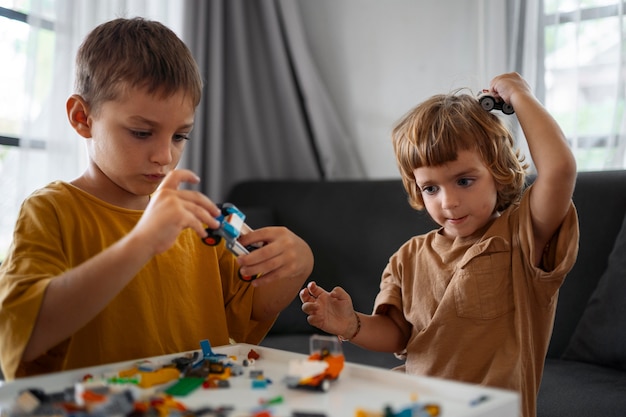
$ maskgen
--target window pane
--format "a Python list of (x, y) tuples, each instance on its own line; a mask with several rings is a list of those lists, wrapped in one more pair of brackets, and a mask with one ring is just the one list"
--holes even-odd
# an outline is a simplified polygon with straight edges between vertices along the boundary
[(0, 89), (5, 97), (9, 96), (10, 100), (0, 100), (0, 134), (17, 137), (21, 132), (22, 118), (22, 110), (25, 106), (24, 87), (24, 76), (26, 69), (26, 53), (29, 25), (9, 19), (0, 17), (0, 37), (6, 41), (0, 43), (0, 54), (5, 62), (11, 62), (11, 65), (0, 65)]
[(14, 10), (26, 14), (33, 13), (42, 18), (53, 20), (55, 19), (55, 0), (0, 0), (0, 7)]
[[(52, 77), (54, 42), (54, 33), (49, 30), (34, 28), (27, 24), (10, 19), (0, 17), (0, 38), (4, 40), (0, 45), (0, 54), (5, 62), (11, 62), (11, 65), (0, 65), (0, 89), (5, 97), (9, 96), (10, 100), (1, 100), (0, 105), (0, 135), (18, 137), (23, 135), (23, 123), (25, 119), (35, 122), (39, 119), (52, 85)], [(34, 138), (41, 138), (41, 133), (32, 130), (29, 135)], [(39, 131), (44, 132), (49, 128), (44, 125), (35, 125)], [(32, 57), (30, 61), (26, 58), (30, 55)]]
[(624, 97), (618, 94), (618, 85), (620, 74), (620, 63), (621, 33), (619, 17), (614, 16), (605, 18), (586, 20), (545, 26), (545, 43), (546, 53), (545, 64), (546, 106), (559, 123), (570, 141), (577, 158), (579, 170), (590, 170), (616, 168), (621, 168), (614, 157), (617, 153), (618, 131), (615, 125), (620, 122), (624, 109)]

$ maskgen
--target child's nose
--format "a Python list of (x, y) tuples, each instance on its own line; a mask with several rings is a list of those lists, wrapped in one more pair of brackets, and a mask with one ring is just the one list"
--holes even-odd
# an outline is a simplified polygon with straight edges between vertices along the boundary
[(456, 207), (459, 205), (459, 201), (458, 194), (452, 190), (444, 190), (442, 193), (442, 207), (445, 209), (451, 209)]

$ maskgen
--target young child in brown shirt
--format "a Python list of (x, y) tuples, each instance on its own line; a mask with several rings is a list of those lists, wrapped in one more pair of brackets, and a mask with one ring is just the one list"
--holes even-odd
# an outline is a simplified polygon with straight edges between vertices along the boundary
[(383, 274), (372, 315), (355, 312), (349, 295), (340, 286), (328, 291), (312, 282), (299, 294), (310, 324), (370, 350), (393, 352), (406, 359), (403, 369), (409, 373), (447, 378), (515, 390), (521, 394), (521, 414), (526, 417), (535, 417), (537, 395), (555, 313), (559, 287), (574, 263), (578, 248), (577, 216), (571, 199), (576, 177), (575, 160), (558, 125), (532, 94), (529, 85), (515, 72), (493, 78), (489, 91), (496, 99), (512, 105), (526, 137), (537, 172), (535, 182), (525, 189), (525, 165), (514, 145), (514, 140), (497, 116), (484, 110), (475, 97), (465, 94), (436, 95), (417, 106), (400, 121), (393, 131), (393, 143), (402, 178), (411, 205), (418, 210), (424, 209), (442, 227), (427, 234), (410, 239), (391, 258)]

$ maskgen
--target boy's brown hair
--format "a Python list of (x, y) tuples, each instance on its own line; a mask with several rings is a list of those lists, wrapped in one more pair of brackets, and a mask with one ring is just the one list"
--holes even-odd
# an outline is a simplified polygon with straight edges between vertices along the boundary
[(92, 112), (97, 112), (99, 105), (107, 101), (115, 100), (132, 88), (145, 89), (151, 94), (167, 97), (183, 90), (197, 107), (200, 100), (202, 91), (202, 79), (195, 61), (189, 49), (179, 37), (170, 29), (158, 22), (137, 17), (131, 19), (119, 18), (103, 23), (91, 31), (79, 48), (76, 59), (75, 93), (81, 96), (90, 106)]
[(496, 209), (500, 211), (519, 200), (524, 187), (526, 164), (523, 164), (524, 159), (519, 150), (515, 150), (513, 137), (497, 116), (483, 109), (475, 96), (457, 93), (436, 95), (418, 105), (404, 116), (393, 129), (392, 138), (395, 153), (404, 186), (408, 193), (410, 206), (418, 210), (424, 209), (424, 201), (415, 181), (414, 170), (426, 166), (438, 166), (456, 160), (458, 151), (463, 150), (476, 150), (494, 177), (498, 191)]

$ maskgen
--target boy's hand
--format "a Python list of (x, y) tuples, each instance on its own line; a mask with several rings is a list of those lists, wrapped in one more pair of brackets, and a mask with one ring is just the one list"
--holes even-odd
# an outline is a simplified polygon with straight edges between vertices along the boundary
[(153, 248), (154, 254), (162, 253), (171, 247), (182, 230), (192, 227), (201, 238), (206, 236), (206, 227), (219, 227), (219, 222), (215, 219), (220, 213), (219, 208), (207, 197), (200, 192), (188, 190), (182, 190), (178, 187), (183, 183), (197, 184), (200, 180), (192, 171), (180, 169), (172, 171), (168, 174), (153, 195), (142, 217), (134, 229), (133, 233), (142, 234), (144, 239)]
[(302, 311), (308, 315), (307, 319), (308, 323), (328, 333), (348, 337), (355, 332), (350, 326), (354, 326), (354, 310), (351, 298), (347, 292), (341, 287), (335, 287), (330, 293), (312, 281), (305, 288), (300, 291), (299, 295), (302, 302)]
[(259, 243), (263, 243), (262, 247), (253, 251), (249, 254), (243, 255), (237, 258), (240, 265), (240, 274), (249, 276), (258, 275), (260, 276), (250, 284), (261, 287), (281, 279), (300, 277), (306, 277), (311, 273), (313, 266), (313, 255), (309, 246), (299, 237), (285, 227), (264, 227), (242, 235), (238, 239), (243, 246)]

